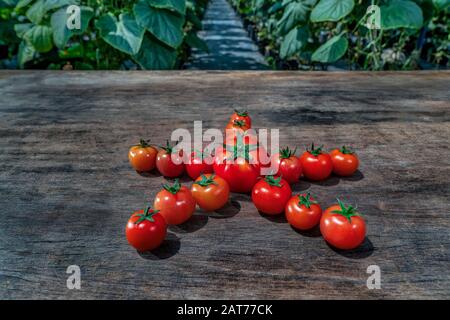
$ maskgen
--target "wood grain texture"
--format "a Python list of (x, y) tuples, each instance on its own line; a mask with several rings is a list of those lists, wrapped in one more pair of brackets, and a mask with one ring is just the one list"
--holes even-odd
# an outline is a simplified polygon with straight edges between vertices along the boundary
[[(273, 298), (277, 299), (332, 298), (419, 298), (432, 299), (450, 298), (450, 150), (450, 72), (358, 73), (244, 72), (24, 72), (1, 71), (0, 80), (0, 298), (152, 299), (157, 298)], [(339, 252), (330, 248), (316, 231), (301, 234), (291, 229), (284, 219), (269, 219), (258, 214), (247, 195), (234, 194), (230, 205), (222, 212), (209, 216), (197, 211), (192, 221), (170, 230), (167, 241), (156, 252), (140, 255), (127, 244), (124, 234), (125, 224), (130, 214), (156, 195), (165, 179), (156, 174), (140, 176), (130, 168), (127, 158), (128, 147), (142, 137), (150, 137), (154, 143), (162, 144), (177, 127), (193, 128), (193, 120), (203, 120), (204, 127), (223, 127), (234, 107), (249, 109), (256, 127), (281, 128), (281, 145), (303, 148), (313, 140), (329, 148), (349, 143), (358, 151), (361, 161), (360, 171), (355, 177), (343, 179), (334, 177), (323, 183), (301, 182), (293, 187), (295, 191), (311, 191), (325, 207), (337, 197), (358, 205), (368, 224), (368, 238), (360, 249), (350, 252)], [(67, 290), (65, 269), (72, 264), (80, 265), (82, 272), (82, 290)], [(379, 264), (382, 274), (382, 290), (367, 290), (367, 266)]]

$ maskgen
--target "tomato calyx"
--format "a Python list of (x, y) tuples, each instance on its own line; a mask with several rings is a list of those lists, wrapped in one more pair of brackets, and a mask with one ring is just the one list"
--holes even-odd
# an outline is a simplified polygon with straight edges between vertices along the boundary
[(315, 148), (314, 143), (312, 143), (311, 149), (307, 150), (311, 155), (312, 153), (312, 155), (317, 157), (318, 155), (322, 154), (322, 151), (323, 145), (319, 146), (321, 147)]
[(354, 154), (354, 152), (352, 148), (350, 147), (342, 146), (342, 148), (338, 150), (340, 150), (340, 152), (342, 152), (344, 154)]
[(161, 149), (165, 150), (168, 154), (172, 154), (173, 152), (174, 147), (178, 144), (178, 140), (172, 147), (170, 144), (168, 140), (166, 140), (166, 146), (160, 146)]
[(153, 216), (159, 212), (159, 210), (152, 210), (150, 206), (145, 209), (143, 214), (137, 214), (136, 216), (140, 218), (138, 220), (133, 223), (135, 224), (139, 224), (145, 220), (147, 220), (151, 222), (154, 222)]
[(146, 140), (142, 139), (140, 139), (139, 144), (133, 145), (138, 147), (145, 148), (149, 147), (152, 145), (148, 142), (150, 142), (150, 139)]
[(256, 144), (246, 144), (244, 143), (244, 139), (242, 134), (238, 133), (236, 136), (236, 142), (233, 146), (228, 145), (224, 145), (227, 151), (231, 153), (231, 156), (227, 157), (227, 160), (235, 160), (238, 158), (243, 158), (247, 161), (250, 161), (251, 157), (249, 153), (249, 152), (257, 149), (258, 145)]
[(267, 175), (264, 180), (271, 186), (281, 187), (284, 186), (280, 183), (282, 178), (281, 176), (277, 178), (271, 175)]
[(309, 192), (305, 195), (298, 195), (299, 202), (298, 203), (299, 206), (303, 205), (307, 207), (309, 209), (312, 204), (317, 204), (317, 202), (312, 199), (310, 194)]
[(242, 111), (235, 109), (234, 110), (235, 114), (242, 117), (246, 117), (248, 116), (248, 112), (245, 110), (246, 111)]
[(201, 176), (201, 180), (193, 182), (203, 187), (206, 187), (212, 184), (215, 185), (219, 185), (214, 181), (215, 175), (216, 174), (212, 174), (208, 177), (206, 177), (203, 173)]
[(164, 189), (174, 195), (180, 190), (181, 186), (178, 179), (175, 179), (175, 180), (173, 185), (165, 184), (163, 186)]
[(350, 205), (346, 207), (344, 203), (338, 199), (337, 200), (339, 205), (341, 209), (342, 210), (333, 210), (332, 213), (334, 213), (342, 215), (347, 218), (350, 223), (351, 223), (351, 217), (355, 216), (359, 216), (362, 215), (355, 210), (357, 209)]
[(233, 120), (233, 126), (237, 126), (237, 127), (241, 128), (245, 126), (246, 126), (246, 121), (244, 120)]
[(287, 159), (294, 155), (295, 155), (297, 148), (296, 148), (293, 150), (292, 150), (288, 147), (284, 148), (281, 148), (280, 151), (280, 159)]

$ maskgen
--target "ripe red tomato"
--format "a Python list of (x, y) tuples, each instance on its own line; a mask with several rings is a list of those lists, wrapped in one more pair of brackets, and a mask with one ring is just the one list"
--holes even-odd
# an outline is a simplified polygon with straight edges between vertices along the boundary
[(225, 137), (225, 144), (229, 146), (233, 146), (237, 144), (241, 143), (245, 145), (257, 145), (258, 143), (258, 138), (256, 132), (253, 130), (247, 130), (247, 131), (235, 129), (231, 131), (231, 134), (225, 132), (226, 136)]
[(230, 121), (228, 122), (232, 122), (235, 120), (241, 121), (245, 121), (245, 122), (249, 129), (250, 127), (251, 129), (251, 124), (252, 124), (250, 116), (249, 116), (247, 111), (240, 111), (235, 109), (234, 112), (230, 118)]
[(184, 172), (185, 166), (183, 162), (183, 156), (182, 151), (175, 153), (172, 146), (171, 147), (168, 141), (165, 147), (161, 147), (161, 149), (158, 153), (156, 159), (156, 166), (158, 170), (163, 176), (172, 178), (180, 176)]
[(164, 185), (162, 190), (155, 196), (154, 205), (155, 210), (158, 210), (165, 220), (168, 225), (177, 225), (186, 222), (193, 214), (195, 210), (196, 204), (195, 200), (192, 195), (190, 190), (179, 183), (178, 179), (176, 179), (173, 185)]
[(330, 152), (331, 157), (333, 165), (333, 172), (340, 176), (350, 176), (355, 173), (358, 168), (359, 164), (359, 160), (357, 156), (351, 149), (344, 146), (340, 149), (336, 149)]
[(278, 163), (278, 170), (275, 176), (282, 176), (288, 183), (292, 184), (298, 181), (302, 173), (302, 167), (299, 159), (295, 155), (295, 150), (293, 151), (288, 148), (280, 149), (280, 153), (275, 155), (274, 158)]
[(346, 207), (342, 202), (338, 200), (338, 203), (328, 208), (323, 214), (320, 223), (320, 229), (323, 237), (329, 244), (339, 249), (347, 250), (356, 248), (364, 241), (366, 234), (366, 225), (364, 220), (356, 210), (351, 206)]
[(286, 217), (288, 221), (294, 228), (302, 230), (307, 230), (312, 228), (318, 224), (320, 220), (322, 214), (322, 210), (320, 206), (309, 194), (303, 195), (305, 194), (294, 196), (287, 202), (285, 210)]
[(301, 164), (303, 171), (303, 175), (307, 178), (311, 180), (318, 181), (326, 179), (331, 173), (333, 168), (331, 159), (330, 155), (322, 152), (322, 146), (314, 150), (314, 144), (312, 144), (311, 150), (304, 152), (300, 159)]
[(129, 151), (128, 156), (130, 163), (135, 170), (141, 172), (151, 171), (155, 168), (156, 156), (158, 152), (157, 149), (149, 144), (148, 141), (141, 139), (139, 144), (131, 147)]
[(212, 161), (208, 161), (208, 163), (206, 163), (204, 156), (204, 154), (200, 152), (193, 152), (191, 156), (191, 158), (190, 163), (185, 164), (187, 174), (194, 180), (196, 179), (203, 174), (212, 173), (213, 171)]
[(140, 210), (134, 213), (129, 219), (126, 228), (126, 236), (129, 243), (137, 250), (141, 252), (152, 250), (158, 247), (163, 241), (167, 232), (167, 225), (163, 217), (159, 214), (157, 210), (153, 210), (149, 207), (144, 210)]
[(217, 148), (213, 166), (214, 172), (219, 176), (226, 180), (232, 192), (246, 193), (250, 192), (260, 176), (260, 166), (258, 157), (255, 156), (258, 151), (257, 146), (240, 143), (233, 145), (227, 145), (223, 148)]
[(193, 196), (200, 208), (206, 211), (214, 211), (219, 209), (223, 207), (228, 201), (230, 192), (228, 184), (224, 179), (214, 174), (206, 174), (201, 176), (192, 184), (191, 191)]
[(264, 178), (257, 182), (252, 191), (252, 200), (257, 209), (261, 212), (266, 214), (273, 215), (281, 214), (284, 210), (287, 203), (292, 194), (292, 191), (289, 184), (284, 180), (280, 177), (276, 178), (272, 176), (267, 176)]

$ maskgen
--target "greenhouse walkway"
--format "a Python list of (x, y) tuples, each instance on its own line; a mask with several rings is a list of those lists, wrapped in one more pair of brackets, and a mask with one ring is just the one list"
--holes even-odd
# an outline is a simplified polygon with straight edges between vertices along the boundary
[(199, 32), (199, 36), (206, 41), (210, 52), (206, 53), (196, 49), (194, 50), (190, 61), (187, 66), (188, 69), (207, 70), (259, 70), (268, 69), (266, 62), (255, 44), (249, 37), (241, 21), (227, 0), (211, 0), (203, 20), (203, 31)]

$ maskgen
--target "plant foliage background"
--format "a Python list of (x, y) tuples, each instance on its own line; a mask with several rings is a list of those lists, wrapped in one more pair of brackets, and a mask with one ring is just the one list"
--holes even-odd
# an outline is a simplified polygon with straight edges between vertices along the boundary
[[(138, 0), (134, 1), (116, 0), (0, 0), (0, 42), (5, 58), (4, 67), (62, 69), (60, 68), (91, 69), (132, 69), (138, 66), (143, 69), (169, 69), (178, 68), (186, 58), (191, 47), (207, 50), (206, 44), (198, 37), (196, 32), (201, 29), (201, 19), (208, 0)], [(79, 5), (81, 9), (81, 30), (69, 30), (66, 25), (67, 19), (67, 7), (74, 4)]]
[[(270, 63), (277, 68), (311, 68), (339, 62), (344, 63), (349, 69), (366, 69), (370, 70), (430, 68), (449, 65), (449, 54), (450, 0), (280, 0), (231, 0), (237, 10), (252, 27), (256, 38)], [(367, 18), (366, 9), (372, 4), (379, 5), (381, 13), (381, 30), (370, 30), (364, 26)]]
[[(168, 69), (181, 68), (189, 55), (192, 47), (207, 51), (207, 46), (197, 35), (208, 0), (0, 0), (0, 68), (81, 69)], [(450, 0), (229, 0), (242, 16), (269, 63), (274, 69), (322, 69), (331, 64), (355, 70), (393, 70), (426, 69), (448, 67), (450, 63), (450, 18)], [(66, 7), (72, 4), (81, 5), (82, 27), (79, 31), (68, 30), (66, 26)], [(369, 30), (364, 25), (367, 18), (366, 10), (373, 3), (381, 8), (381, 30)]]

